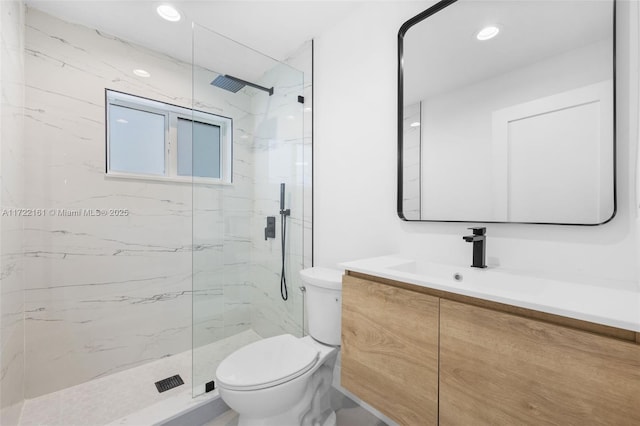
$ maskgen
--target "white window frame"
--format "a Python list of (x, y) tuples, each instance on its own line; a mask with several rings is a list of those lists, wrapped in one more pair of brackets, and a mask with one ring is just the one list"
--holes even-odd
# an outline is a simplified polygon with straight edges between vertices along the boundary
[[(182, 107), (107, 89), (105, 94), (106, 128), (106, 153), (105, 172), (108, 177), (118, 178), (176, 182), (206, 184), (232, 184), (232, 119), (214, 114)], [(164, 140), (165, 152), (165, 175), (156, 175), (117, 171), (112, 171), (110, 167), (110, 105), (118, 106), (161, 115), (165, 116), (165, 136)], [(177, 127), (179, 118), (216, 126), (220, 128), (220, 178), (189, 176), (178, 176), (178, 132)]]

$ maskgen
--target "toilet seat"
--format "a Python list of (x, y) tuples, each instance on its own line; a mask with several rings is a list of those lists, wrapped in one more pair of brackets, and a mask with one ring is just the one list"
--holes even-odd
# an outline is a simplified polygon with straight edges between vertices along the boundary
[(261, 340), (248, 345), (234, 352), (221, 362), (216, 372), (216, 377), (219, 386), (232, 390), (242, 390), (247, 391), (268, 388), (291, 380), (300, 376), (311, 369), (317, 362), (319, 358), (319, 352), (316, 348), (289, 334), (285, 334)]

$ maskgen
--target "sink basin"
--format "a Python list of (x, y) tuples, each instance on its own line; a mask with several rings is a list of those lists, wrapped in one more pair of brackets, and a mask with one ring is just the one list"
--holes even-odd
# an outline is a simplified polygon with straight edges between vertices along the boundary
[(446, 280), (462, 281), (466, 273), (471, 272), (468, 267), (461, 268), (450, 265), (439, 264), (428, 262), (414, 261), (411, 261), (390, 266), (387, 268), (389, 269), (400, 272)]
[(385, 265), (387, 271), (392, 274), (398, 274), (407, 279), (415, 279), (433, 284), (440, 284), (453, 286), (458, 289), (465, 288), (474, 289), (481, 289), (485, 291), (495, 291), (507, 294), (515, 291), (519, 294), (526, 293), (538, 293), (544, 291), (549, 283), (529, 277), (517, 276), (491, 268), (474, 268), (470, 266), (465, 266), (442, 264), (418, 260), (410, 260), (397, 258), (397, 262)]
[[(396, 280), (445, 290), (466, 291), (489, 293), (498, 293), (504, 295), (540, 294), (548, 290), (550, 286), (549, 281), (520, 275), (516, 275), (494, 268), (475, 268), (468, 266), (444, 264), (397, 256), (386, 256), (377, 258), (358, 261), (348, 264), (343, 264), (344, 268), (368, 273)], [(365, 269), (353, 268), (354, 264)]]

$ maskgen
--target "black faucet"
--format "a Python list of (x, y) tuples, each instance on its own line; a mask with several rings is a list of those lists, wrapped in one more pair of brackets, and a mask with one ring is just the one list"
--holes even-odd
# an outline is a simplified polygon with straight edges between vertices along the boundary
[(472, 267), (479, 268), (487, 268), (485, 260), (486, 254), (486, 227), (479, 227), (477, 228), (467, 228), (473, 230), (473, 235), (463, 237), (464, 241), (473, 243), (473, 256)]

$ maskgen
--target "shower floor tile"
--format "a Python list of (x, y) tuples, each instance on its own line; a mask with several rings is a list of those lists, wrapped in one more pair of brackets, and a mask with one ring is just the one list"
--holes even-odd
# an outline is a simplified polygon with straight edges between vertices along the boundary
[[(186, 351), (181, 353), (75, 386), (25, 401), (20, 422), (21, 426), (45, 425), (50, 426), (93, 426), (104, 425), (183, 392), (192, 390), (192, 351)], [(230, 353), (247, 344), (262, 339), (254, 330), (247, 330), (235, 335), (196, 349), (195, 377), (212, 377), (218, 364)], [(179, 373), (185, 384), (159, 394), (154, 382)]]

